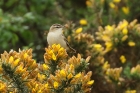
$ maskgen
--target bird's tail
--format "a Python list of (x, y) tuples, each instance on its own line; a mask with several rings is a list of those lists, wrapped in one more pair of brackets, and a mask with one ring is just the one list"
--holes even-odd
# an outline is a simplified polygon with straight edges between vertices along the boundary
[(71, 47), (65, 37), (64, 40), (65, 40), (67, 45), (72, 52), (75, 53), (76, 53), (76, 50)]
[(76, 53), (76, 50), (70, 46), (69, 45), (70, 50), (74, 53)]

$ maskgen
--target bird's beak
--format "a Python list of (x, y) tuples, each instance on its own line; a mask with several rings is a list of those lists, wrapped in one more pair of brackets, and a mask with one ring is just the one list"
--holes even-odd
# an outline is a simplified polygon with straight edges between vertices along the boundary
[(65, 25), (63, 25), (62, 28), (65, 28)]

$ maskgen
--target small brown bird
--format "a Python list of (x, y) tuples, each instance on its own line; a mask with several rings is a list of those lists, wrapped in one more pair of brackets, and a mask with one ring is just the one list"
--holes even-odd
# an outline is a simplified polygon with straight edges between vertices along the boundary
[(63, 34), (63, 29), (65, 26), (58, 24), (54, 24), (50, 27), (49, 32), (47, 36), (47, 41), (50, 46), (54, 44), (60, 44), (61, 46), (62, 47), (66, 49), (69, 49), (75, 53), (76, 53), (76, 50), (71, 47), (66, 39)]

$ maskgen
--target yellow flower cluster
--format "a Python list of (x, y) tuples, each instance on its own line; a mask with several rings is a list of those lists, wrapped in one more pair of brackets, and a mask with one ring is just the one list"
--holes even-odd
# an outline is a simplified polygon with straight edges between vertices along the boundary
[(82, 25), (87, 25), (87, 20), (86, 19), (82, 19), (78, 22)]
[(112, 0), (109, 4), (109, 6), (113, 9), (117, 9), (118, 8), (117, 4), (119, 4), (121, 0)]
[(137, 91), (135, 90), (129, 90), (125, 91), (125, 93), (137, 93)]
[(132, 47), (135, 46), (135, 42), (131, 41), (130, 42), (129, 40), (128, 45)]
[[(63, 92), (62, 91), (65, 93), (69, 93), (68, 92), (72, 93), (76, 90), (77, 90), (78, 87), (75, 86), (80, 86), (82, 91), (86, 92), (85, 93), (91, 90), (90, 86), (94, 83), (94, 80), (90, 80), (90, 78), (92, 74), (92, 72), (91, 71), (86, 74), (84, 73), (82, 68), (83, 68), (87, 65), (88, 65), (88, 64), (90, 57), (86, 57), (88, 58), (85, 60), (81, 58), (80, 54), (78, 54), (78, 57), (73, 56), (73, 57), (69, 59), (67, 64), (65, 63), (61, 63), (61, 69), (57, 69), (54, 74), (50, 74), (47, 80), (48, 81), (47, 85), (48, 83), (49, 88), (51, 88), (57, 91)], [(79, 66), (81, 70), (77, 69)], [(83, 66), (83, 64), (85, 64), (84, 67)]]
[(110, 63), (109, 65), (108, 61), (107, 61), (103, 64), (102, 69), (105, 71), (110, 68)]
[[(0, 76), (2, 76), (0, 79), (0, 92), (4, 93), (8, 92), (13, 93), (18, 93), (16, 92), (23, 93), (57, 93), (58, 91), (61, 93), (61, 92), (66, 93), (72, 93), (76, 91), (80, 91), (84, 91), (85, 93), (91, 91), (91, 87), (94, 82), (94, 80), (90, 80), (92, 73), (90, 70), (87, 74), (84, 71), (89, 63), (88, 62), (90, 58), (91, 57), (87, 57), (87, 59), (82, 59), (79, 53), (77, 58), (74, 56), (67, 61), (65, 60), (67, 62), (61, 62), (62, 60), (63, 59), (67, 57), (67, 53), (66, 50), (59, 45), (54, 44), (48, 48), (46, 48), (46, 53), (44, 54), (44, 58), (46, 63), (40, 64), (36, 63), (36, 62), (32, 57), (32, 49), (26, 50), (22, 50), (24, 51), (19, 50), (19, 52), (13, 51), (13, 50), (9, 52), (10, 53), (5, 52), (1, 54), (0, 63)], [(58, 61), (58, 59), (61, 63), (61, 65), (57, 64), (54, 65), (53, 63), (48, 64), (46, 61)], [(80, 90), (79, 89), (80, 86)]]
[(75, 32), (77, 34), (81, 33), (83, 29), (82, 27), (78, 28), (77, 28)]
[[(121, 1), (122, 0), (112, 0), (109, 4), (110, 8), (111, 8), (117, 12), (119, 8), (120, 9), (122, 9), (123, 13), (127, 15), (127, 13), (128, 15), (130, 11), (128, 10), (130, 10), (128, 6), (121, 6), (121, 8), (120, 7), (120, 5), (119, 5)], [(125, 3), (126, 3), (126, 2), (125, 1)]]
[[(14, 85), (16, 84), (20, 90), (18, 91), (23, 92), (25, 90), (27, 90), (25, 86), (26, 86), (27, 82), (26, 83), (23, 81), (30, 81), (30, 80), (35, 78), (36, 77), (38, 72), (38, 68), (37, 68), (38, 66), (35, 60), (33, 59), (32, 58), (32, 50), (30, 49), (28, 50), (20, 51), (18, 52), (11, 50), (9, 53), (5, 52), (2, 54), (1, 53), (0, 65), (1, 69), (0, 74), (5, 76), (6, 74), (6, 76), (7, 77), (3, 78), (6, 82), (7, 81), (7, 86), (11, 86), (12, 87), (7, 90), (9, 91), (13, 91), (15, 86)], [(9, 82), (14, 82), (12, 83), (8, 83)], [(21, 86), (18, 85), (20, 84)]]
[(123, 10), (124, 14), (127, 14), (125, 15), (129, 14), (130, 10), (129, 7), (124, 7), (126, 6), (122, 7), (122, 12)]
[(120, 59), (122, 63), (125, 63), (126, 61), (126, 59), (124, 55), (121, 55)]
[(102, 52), (104, 48), (103, 47), (101, 44), (93, 44), (93, 49), (96, 51)]
[[(54, 89), (58, 90), (62, 88), (64, 89), (64, 93), (68, 93), (68, 92), (72, 93), (76, 90), (75, 87), (76, 86), (80, 86), (82, 90), (86, 93), (86, 92), (90, 91), (90, 88), (89, 88), (94, 82), (94, 80), (90, 80), (90, 78), (92, 74), (92, 72), (89, 72), (85, 75), (82, 71), (82, 73), (80, 72), (76, 74), (76, 72), (74, 70), (74, 65), (70, 64), (72, 65), (66, 65), (65, 68), (61, 69), (62, 70), (57, 70), (55, 76), (54, 75), (50, 75), (49, 80), (48, 78), (49, 85), (53, 87)], [(64, 87), (67, 86), (69, 87)]]
[(0, 93), (6, 93), (7, 91), (7, 86), (4, 82), (0, 80)]
[(85, 33), (79, 33), (79, 34), (75, 36), (75, 39), (79, 42), (85, 42), (89, 44), (91, 44), (94, 40), (94, 39), (93, 35)]
[[(79, 53), (77, 58), (74, 56), (68, 60), (68, 63), (72, 65), (74, 65), (75, 68), (80, 67), (78, 66), (82, 63), (80, 62), (84, 59), (82, 59), (80, 54)], [(90, 57), (86, 57), (88, 58), (84, 61), (87, 63), (89, 62)]]
[(29, 83), (28, 81), (27, 87), (30, 89), (31, 93), (51, 93), (51, 90), (48, 88), (51, 88), (47, 85), (49, 84), (45, 82), (43, 83), (42, 83), (34, 79), (32, 79), (32, 81), (31, 79)]
[[(112, 84), (117, 82), (117, 85), (125, 83), (122, 81), (125, 81), (123, 78), (124, 74), (128, 74), (129, 77), (133, 76), (132, 73), (130, 75), (130, 70), (128, 70), (127, 65), (129, 68), (128, 64), (132, 64), (129, 62), (134, 62), (137, 57), (138, 52), (136, 52), (139, 45), (140, 28), (140, 24), (137, 24), (137, 20), (135, 20), (129, 23), (128, 21), (124, 20), (123, 20), (116, 25), (108, 25), (103, 28), (104, 27), (99, 27), (99, 29), (96, 33), (95, 37), (95, 41), (92, 35), (81, 32), (86, 29), (83, 26), (83, 30), (81, 27), (73, 31), (72, 37), (70, 36), (69, 35), (70, 38), (74, 37), (74, 40), (71, 39), (71, 41), (73, 45), (78, 45), (78, 44), (82, 47), (78, 47), (80, 51), (79, 52), (81, 52), (82, 56), (86, 57), (90, 55), (92, 60), (91, 61), (91, 67), (92, 65), (94, 70), (94, 66), (100, 68), (101, 65), (102, 67), (102, 72), (106, 79), (107, 80), (112, 81), (111, 85)], [(70, 68), (76, 69), (72, 71), (78, 71), (80, 64), (81, 64), (79, 60), (80, 58), (73, 57), (68, 60), (72, 63), (68, 63), (71, 64), (72, 64)], [(61, 87), (61, 83), (60, 83), (56, 81), (56, 86), (58, 86), (57, 88)], [(113, 0), (113, 3), (117, 5), (118, 2), (120, 2), (120, 0)], [(138, 68), (134, 67), (132, 71), (137, 72)], [(69, 77), (74, 76), (74, 74), (70, 74)], [(67, 74), (63, 76), (68, 76), (68, 74)], [(79, 74), (76, 76), (80, 76), (80, 74), (76, 73)], [(126, 81), (125, 84), (129, 83)], [(119, 67), (121, 68), (115, 68), (118, 67)], [(95, 73), (94, 76), (96, 77)], [(122, 65), (123, 67), (120, 67)], [(65, 73), (64, 71), (63, 75)], [(124, 73), (120, 73), (123, 72), (125, 72)], [(83, 51), (80, 50), (85, 50)], [(97, 43), (96, 41), (97, 39)]]
[[(113, 26), (108, 25), (104, 27), (106, 28), (99, 27), (99, 31), (97, 32), (96, 33), (97, 37), (96, 38), (97, 40), (101, 40), (105, 42), (105, 47), (106, 47), (104, 51), (104, 53), (109, 52), (111, 50), (117, 45), (125, 42), (126, 43), (127, 41), (127, 45), (131, 47), (136, 46), (136, 42), (132, 40), (130, 40), (132, 35), (140, 34), (140, 30), (138, 28), (139, 24), (136, 24), (137, 20), (135, 20), (129, 23), (125, 20), (124, 20), (117, 25), (119, 26), (111, 25)], [(132, 29), (138, 29), (136, 30), (134, 31), (136, 32), (131, 32), (134, 30)]]
[(139, 74), (140, 72), (140, 65), (136, 65), (138, 66), (132, 68), (131, 70), (131, 74)]
[(122, 71), (122, 67), (118, 68), (113, 68), (115, 69), (111, 68), (107, 69), (106, 74), (107, 76), (108, 74), (108, 77), (116, 81), (118, 81), (120, 77), (120, 75)]
[(51, 45), (53, 46), (48, 46), (50, 47), (45, 49), (46, 51), (46, 53), (44, 55), (45, 62), (49, 61), (50, 60), (54, 60), (54, 61), (58, 60), (58, 58), (61, 59), (68, 57), (67, 56), (66, 48), (65, 50), (62, 46), (61, 48), (59, 43), (57, 46), (56, 44)]

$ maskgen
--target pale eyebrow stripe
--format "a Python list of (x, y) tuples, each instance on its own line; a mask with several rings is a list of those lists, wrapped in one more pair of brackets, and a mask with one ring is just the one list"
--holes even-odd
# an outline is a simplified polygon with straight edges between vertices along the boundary
[(59, 24), (55, 24), (53, 26), (57, 27), (61, 27), (63, 26)]

